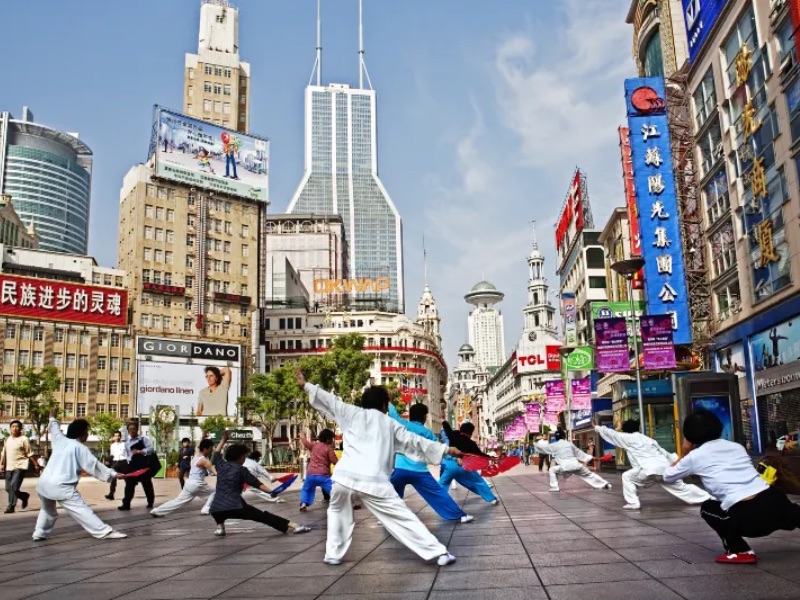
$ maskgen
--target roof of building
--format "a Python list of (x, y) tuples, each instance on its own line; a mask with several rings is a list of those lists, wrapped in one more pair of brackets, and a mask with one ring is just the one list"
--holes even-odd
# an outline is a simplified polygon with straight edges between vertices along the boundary
[(471, 292), (488, 291), (497, 291), (496, 286), (489, 282), (484, 280), (477, 283), (471, 290)]
[(473, 347), (469, 344), (465, 343), (459, 348), (458, 353), (460, 353), (469, 352), (474, 353), (475, 351)]

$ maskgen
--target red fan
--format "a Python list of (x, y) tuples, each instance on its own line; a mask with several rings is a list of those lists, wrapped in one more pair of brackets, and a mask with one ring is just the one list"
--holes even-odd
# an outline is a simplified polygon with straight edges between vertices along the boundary
[(615, 459), (615, 455), (610, 453), (600, 457), (599, 460), (602, 462), (611, 462)]
[(486, 477), (492, 478), (500, 473), (499, 465), (493, 464), (486, 467), (485, 469), (481, 470), (481, 476)]
[(140, 469), (132, 472), (123, 474), (123, 477), (128, 478), (135, 478), (145, 474), (146, 473), (151, 469), (147, 468), (143, 468), (145, 469)]
[(518, 465), (521, 461), (520, 456), (504, 456), (498, 461), (497, 466), (500, 473), (505, 472), (509, 470)]
[(282, 483), (284, 483), (289, 480), (297, 476), (293, 474), (287, 474), (280, 477), (275, 478), (275, 481)]
[(489, 459), (485, 457), (471, 454), (464, 454), (461, 458), (463, 468), (468, 471), (476, 471), (483, 470), (489, 467), (490, 463)]

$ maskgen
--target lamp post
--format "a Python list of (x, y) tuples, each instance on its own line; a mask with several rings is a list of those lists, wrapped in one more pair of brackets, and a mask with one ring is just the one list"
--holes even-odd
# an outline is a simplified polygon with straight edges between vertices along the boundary
[(575, 349), (574, 347), (559, 347), (559, 353), (562, 359), (562, 363), (564, 372), (563, 378), (565, 383), (564, 382), (566, 405), (566, 413), (567, 437), (568, 441), (572, 442), (572, 403), (571, 382), (569, 374), (568, 361), (569, 355), (573, 353)]
[(635, 369), (639, 412), (640, 432), (645, 434), (645, 419), (643, 405), (641, 378), (641, 370), (639, 352), (639, 346), (637, 332), (637, 318), (635, 312), (635, 305), (633, 295), (633, 279), (636, 273), (640, 271), (646, 262), (643, 259), (638, 257), (617, 261), (611, 265), (611, 269), (626, 279), (630, 304), (633, 341), (635, 353)]

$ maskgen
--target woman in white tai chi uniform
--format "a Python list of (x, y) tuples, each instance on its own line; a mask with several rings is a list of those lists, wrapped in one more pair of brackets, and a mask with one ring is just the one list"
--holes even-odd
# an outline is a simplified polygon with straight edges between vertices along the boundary
[(389, 400), (388, 390), (379, 386), (368, 387), (362, 394), (361, 407), (348, 404), (330, 393), (306, 381), (302, 371), (297, 369), (297, 381), (309, 395), (310, 406), (335, 420), (343, 434), (343, 454), (332, 476), (334, 482), (328, 512), (328, 522), (325, 563), (340, 565), (351, 543), (354, 525), (352, 500), (357, 496), (391, 535), (425, 560), (437, 559), (439, 566), (451, 564), (456, 560), (400, 498), (390, 482), (396, 452), (400, 453), (412, 460), (439, 465), (445, 455), (460, 456), (458, 450), (411, 433), (387, 415)]
[(564, 433), (557, 430), (555, 437), (557, 441), (553, 443), (543, 441), (537, 442), (537, 449), (541, 452), (551, 455), (557, 464), (549, 469), (550, 485), (550, 492), (559, 492), (559, 487), (557, 475), (562, 473), (565, 477), (574, 474), (582, 478), (584, 482), (597, 489), (611, 489), (612, 485), (598, 475), (587, 468), (584, 464), (592, 461), (593, 457), (577, 448), (574, 444), (564, 439)]
[(52, 533), (58, 516), (56, 507), (57, 503), (80, 525), (95, 538), (106, 539), (116, 539), (127, 538), (126, 534), (113, 530), (111, 526), (101, 521), (83, 499), (76, 489), (82, 472), (86, 472), (101, 481), (109, 482), (114, 478), (121, 478), (121, 475), (101, 464), (84, 444), (88, 438), (90, 427), (86, 419), (75, 419), (68, 427), (66, 437), (62, 432), (53, 412), (51, 412), (48, 428), (52, 447), (52, 455), (46, 469), (38, 481), (37, 490), (42, 504), (33, 535), (34, 542), (47, 539)]
[[(153, 509), (150, 514), (155, 518), (163, 517), (189, 503), (196, 497), (207, 497), (206, 503), (201, 514), (208, 514), (214, 495), (214, 490), (206, 482), (206, 478), (209, 473), (216, 475), (216, 470), (208, 458), (212, 453), (214, 445), (212, 440), (206, 439), (200, 442), (197, 453), (191, 458), (189, 476), (180, 493), (176, 498)], [(223, 441), (216, 451), (221, 452)]]
[(670, 464), (678, 460), (678, 455), (669, 453), (653, 439), (639, 432), (639, 420), (627, 420), (622, 425), (622, 433), (606, 427), (596, 425), (595, 430), (603, 439), (626, 452), (631, 468), (623, 473), (622, 478), (623, 496), (626, 502), (622, 509), (631, 510), (640, 510), (640, 502), (637, 489), (658, 483), (666, 490), (678, 498), (689, 504), (700, 504), (712, 498), (709, 494), (697, 486), (678, 480), (673, 483), (664, 483), (663, 478), (664, 472)]

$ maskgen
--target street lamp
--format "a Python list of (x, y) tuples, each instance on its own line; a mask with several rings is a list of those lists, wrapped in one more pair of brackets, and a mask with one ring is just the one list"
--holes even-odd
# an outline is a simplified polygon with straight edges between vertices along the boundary
[(618, 261), (611, 265), (611, 269), (627, 280), (630, 305), (633, 341), (635, 352), (635, 367), (640, 423), (640, 432), (645, 434), (645, 425), (641, 381), (641, 372), (637, 331), (637, 320), (633, 295), (633, 278), (642, 268), (646, 262), (641, 258), (636, 257)]
[(572, 403), (571, 382), (569, 374), (568, 361), (569, 355), (575, 351), (575, 347), (568, 347), (562, 346), (559, 351), (562, 361), (564, 372), (566, 407), (566, 413), (567, 437), (568, 441), (572, 442)]

